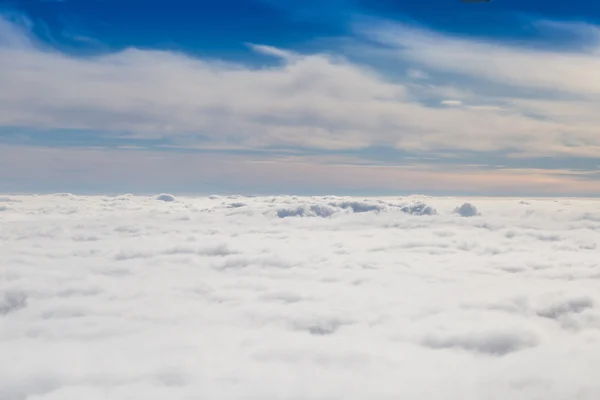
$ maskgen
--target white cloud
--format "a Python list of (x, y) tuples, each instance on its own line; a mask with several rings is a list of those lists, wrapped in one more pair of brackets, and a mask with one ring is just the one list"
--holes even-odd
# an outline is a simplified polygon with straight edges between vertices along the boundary
[[(215, 196), (200, 198), (180, 196), (176, 202), (158, 202), (155, 196), (106, 196), (86, 197), (64, 194), (40, 196), (2, 196), (12, 207), (1, 216), (2, 265), (0, 279), (0, 399), (110, 399), (143, 398), (279, 399), (284, 398), (361, 400), (367, 398), (456, 399), (597, 399), (600, 387), (593, 365), (599, 364), (600, 323), (597, 256), (598, 200), (507, 199), (414, 197), (406, 198), (271, 197)], [(336, 212), (326, 218), (278, 218), (276, 210), (301, 206), (330, 207)], [(487, 212), (478, 218), (461, 218), (453, 209), (467, 202), (481, 207)], [(410, 215), (401, 206), (423, 202), (439, 211), (436, 215)]]
[[(375, 145), (392, 146), (407, 150), (462, 150), (490, 151), (516, 148), (528, 154), (600, 154), (595, 103), (588, 99), (600, 93), (597, 76), (598, 65), (595, 56), (584, 52), (564, 53), (532, 50), (449, 37), (399, 26), (386, 30), (379, 29), (374, 37), (399, 46), (393, 53), (399, 66), (418, 64), (403, 82), (390, 81), (372, 69), (332, 54), (298, 54), (264, 45), (249, 45), (257, 52), (279, 58), (279, 65), (256, 70), (247, 66), (197, 58), (172, 52), (131, 49), (116, 53), (77, 59), (33, 43), (24, 30), (4, 19), (0, 24), (0, 125), (32, 127), (42, 129), (67, 128), (134, 133), (141, 137), (209, 138), (211, 145), (253, 147), (278, 146), (297, 146), (331, 149), (355, 149)], [(519, 103), (518, 87), (530, 87), (587, 96), (586, 115), (567, 100), (562, 99), (564, 114), (558, 114), (543, 104), (538, 116), (530, 116), (531, 108)], [(437, 104), (449, 98), (462, 102), (463, 107), (427, 107), (416, 100), (424, 97), (434, 99)], [(463, 74), (467, 79), (459, 86), (436, 76), (436, 71)], [(491, 95), (479, 85), (482, 78), (502, 86), (503, 96)], [(411, 79), (425, 74), (430, 78), (422, 81)]]
[(259, 45), (251, 43), (247, 45), (252, 49), (260, 53), (271, 56), (284, 59), (292, 59), (296, 56), (291, 52), (282, 50), (272, 46), (263, 45)]
[[(405, 57), (434, 70), (459, 73), (473, 78), (484, 79), (507, 86), (545, 90), (549, 92), (560, 91), (598, 100), (600, 93), (600, 79), (595, 72), (600, 66), (600, 61), (596, 52), (600, 47), (600, 37), (596, 35), (586, 37), (591, 49), (564, 51), (537, 49), (532, 46), (519, 46), (482, 40), (461, 38), (443, 35), (435, 32), (400, 24), (388, 24), (383, 28), (374, 28), (364, 31), (367, 35), (393, 46)], [(586, 29), (576, 25), (571, 25), (573, 30)]]
[(441, 101), (442, 106), (443, 105), (450, 106), (462, 106), (462, 101), (458, 100), (445, 100)]
[(423, 79), (427, 79), (429, 78), (428, 74), (420, 70), (416, 69), (411, 69), (407, 71), (407, 76), (411, 78), (412, 79), (420, 80)]

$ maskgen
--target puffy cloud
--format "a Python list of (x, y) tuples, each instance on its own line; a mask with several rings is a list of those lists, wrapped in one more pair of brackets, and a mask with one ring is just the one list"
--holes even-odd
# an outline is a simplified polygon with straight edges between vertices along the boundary
[(465, 203), (459, 207), (455, 208), (455, 212), (464, 217), (471, 217), (479, 215), (479, 213), (476, 207), (470, 203)]
[(422, 202), (403, 204), (391, 204), (381, 200), (376, 202), (366, 201), (333, 201), (323, 204), (303, 204), (297, 205), (293, 208), (284, 208), (277, 210), (277, 214), (280, 218), (295, 217), (330, 217), (335, 214), (352, 212), (353, 213), (359, 213), (380, 212), (392, 210), (399, 210), (405, 213), (415, 215), (434, 215), (437, 213), (435, 209)]
[(156, 199), (160, 201), (169, 202), (173, 202), (176, 200), (174, 196), (170, 194), (159, 194)]
[[(158, 202), (155, 196), (77, 196), (66, 193), (40, 196), (6, 195), (12, 209), (1, 215), (2, 267), (0, 271), (0, 397), (4, 399), (86, 399), (146, 397), (161, 399), (186, 398), (251, 398), (356, 399), (375, 398), (452, 399), (597, 399), (600, 385), (592, 365), (597, 365), (600, 324), (596, 243), (600, 229), (596, 200), (577, 200), (410, 197), (362, 198), (274, 196), (270, 197), (219, 196), (201, 197), (178, 196), (177, 202)], [(301, 205), (336, 211), (325, 218), (279, 218), (276, 211)], [(461, 218), (453, 209), (468, 202), (487, 210), (480, 218)], [(438, 211), (435, 215), (413, 215), (402, 209), (407, 205), (426, 204)]]

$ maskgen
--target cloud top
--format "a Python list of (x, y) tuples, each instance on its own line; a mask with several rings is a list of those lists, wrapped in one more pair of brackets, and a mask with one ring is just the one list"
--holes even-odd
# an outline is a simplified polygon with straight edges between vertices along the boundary
[[(2, 196), (12, 208), (0, 215), (3, 265), (0, 275), (0, 351), (7, 362), (0, 362), (0, 398), (12, 399), (105, 398), (150, 397), (164, 399), (217, 397), (279, 399), (285, 397), (348, 399), (382, 398), (443, 399), (595, 399), (600, 385), (590, 366), (598, 363), (599, 302), (597, 252), (598, 202), (594, 200), (510, 199), (415, 197), (364, 198), (360, 197), (240, 196), (178, 197), (176, 202), (157, 202), (156, 195), (79, 196), (66, 193), (40, 196)], [(279, 218), (276, 211), (300, 206), (336, 212), (319, 218)], [(487, 210), (479, 218), (461, 218), (453, 209), (468, 202)], [(423, 202), (438, 211), (436, 215), (415, 215), (401, 211), (404, 206)], [(398, 375), (406, 380), (398, 386)]]

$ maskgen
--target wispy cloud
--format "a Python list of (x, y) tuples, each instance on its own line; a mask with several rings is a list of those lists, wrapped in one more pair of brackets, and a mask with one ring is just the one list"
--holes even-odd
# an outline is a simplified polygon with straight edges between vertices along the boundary
[[(568, 29), (578, 32), (585, 31), (584, 42), (588, 45), (581, 49), (554, 51), (546, 49), (540, 50), (532, 46), (505, 44), (474, 39), (455, 37), (396, 23), (390, 23), (382, 27), (364, 29), (361, 31), (376, 40), (389, 45), (402, 57), (418, 63), (434, 71), (451, 72), (467, 76), (474, 80), (485, 80), (509, 87), (538, 89), (548, 96), (552, 93), (597, 99), (600, 94), (600, 79), (596, 72), (600, 64), (598, 56), (600, 45), (599, 29), (588, 25), (570, 24), (563, 23), (557, 25), (558, 29)], [(546, 23), (547, 28), (553, 26)]]
[[(546, 50), (441, 34), (419, 27), (395, 23), (377, 23), (357, 28), (357, 37), (368, 38), (373, 46), (351, 41), (356, 50), (373, 56), (368, 62), (358, 62), (345, 49), (306, 54), (262, 44), (249, 44), (250, 48), (263, 55), (277, 58), (279, 62), (263, 68), (195, 57), (170, 51), (130, 49), (114, 53), (84, 57), (70, 56), (36, 42), (29, 33), (27, 23), (16, 23), (15, 19), (1, 18), (0, 28), (0, 125), (48, 130), (74, 129), (116, 133), (143, 139), (162, 138), (174, 143), (226, 148), (263, 149), (282, 147), (341, 151), (385, 147), (411, 152), (502, 152), (508, 156), (576, 156), (600, 157), (599, 113), (600, 83), (597, 39), (587, 36), (586, 47), (568, 50)], [(403, 71), (393, 77), (383, 73), (391, 67)], [(595, 30), (590, 26), (568, 25), (569, 29)]]
[[(115, 54), (79, 59), (29, 44), (22, 28), (4, 19), (1, 30), (13, 45), (0, 47), (2, 88), (0, 121), (2, 125), (123, 131), (154, 136), (182, 135), (207, 137), (214, 141), (239, 142), (252, 147), (286, 145), (336, 149), (386, 145), (419, 150), (449, 149), (492, 150), (518, 148), (526, 151), (573, 152), (573, 147), (562, 142), (562, 134), (588, 143), (579, 150), (587, 154), (600, 140), (595, 133), (596, 112), (579, 122), (566, 121), (564, 115), (579, 109), (561, 99), (565, 107), (563, 115), (551, 113), (549, 108), (539, 110), (542, 118), (529, 116), (530, 109), (513, 100), (517, 93), (495, 96), (493, 103), (503, 100), (505, 108), (449, 108), (430, 107), (415, 101), (426, 89), (427, 84), (392, 82), (370, 69), (330, 54), (302, 55), (263, 45), (252, 45), (257, 52), (282, 57), (280, 66), (260, 69), (195, 58), (171, 52), (129, 49)], [(457, 72), (472, 78), (463, 85), (476, 96), (464, 105), (481, 106), (477, 84), (482, 78), (503, 85), (504, 89), (528, 87), (550, 91), (561, 91), (589, 98), (600, 93), (597, 71), (600, 64), (591, 54), (544, 52), (458, 39), (398, 25), (371, 33), (377, 39), (395, 46), (399, 58), (419, 63), (429, 71)], [(442, 91), (439, 101), (452, 101), (455, 106), (460, 99), (448, 99)]]

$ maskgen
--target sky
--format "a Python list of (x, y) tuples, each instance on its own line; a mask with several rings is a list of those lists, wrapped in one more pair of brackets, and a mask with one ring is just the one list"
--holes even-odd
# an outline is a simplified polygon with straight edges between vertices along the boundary
[(420, 193), (507, 196), (596, 196), (600, 194), (600, 113), (600, 5), (590, 1), (495, 0), (486, 4), (466, 4), (456, 0), (417, 2), (382, 0), (280, 1), (270, 0), (172, 1), (62, 0), (2, 0), (0, 8), (0, 192), (146, 193), (169, 192), (185, 194), (235, 193), (254, 194), (282, 193), (363, 195)]
[(600, 212), (597, 199), (539, 199), (407, 197), (361, 198), (278, 196), (85, 196), (53, 195), (5, 195), (0, 197), (2, 264), (0, 271), (0, 399), (71, 400), (181, 399), (248, 400), (362, 400), (369, 399), (460, 400), (597, 400), (600, 396), (600, 305), (598, 255)]

